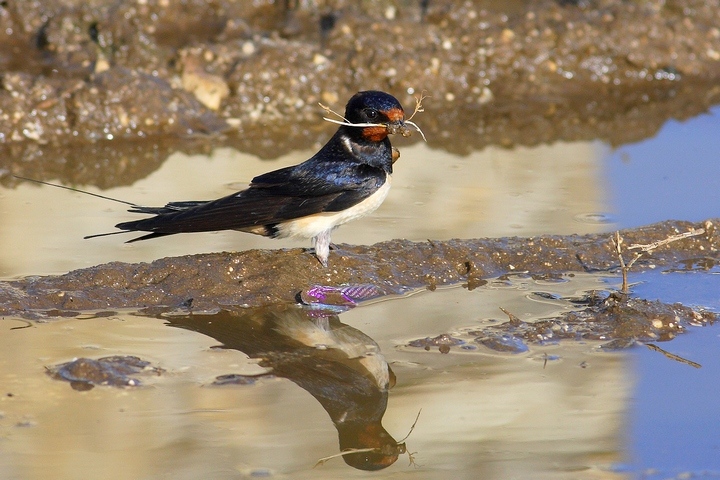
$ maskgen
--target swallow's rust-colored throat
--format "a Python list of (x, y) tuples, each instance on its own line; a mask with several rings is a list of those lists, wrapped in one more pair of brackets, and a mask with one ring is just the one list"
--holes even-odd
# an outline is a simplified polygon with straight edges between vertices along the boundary
[(387, 135), (400, 134), (404, 137), (410, 136), (413, 132), (404, 124), (405, 114), (402, 108), (392, 108), (381, 112), (386, 116), (390, 123), (384, 123), (368, 127), (364, 127), (363, 132), (364, 137), (372, 141), (378, 142), (383, 140)]
[(400, 134), (404, 137), (410, 136), (413, 132), (403, 123), (390, 123), (388, 124), (380, 124), (376, 126), (364, 127), (362, 133), (363, 137), (374, 142), (379, 142), (385, 139), (390, 134)]

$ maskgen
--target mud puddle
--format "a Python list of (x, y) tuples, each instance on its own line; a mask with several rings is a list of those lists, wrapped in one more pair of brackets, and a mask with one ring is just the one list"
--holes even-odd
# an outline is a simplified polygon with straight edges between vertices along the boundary
[[(395, 142), (402, 152), (389, 200), (372, 216), (339, 229), (330, 269), (323, 272), (297, 242), (278, 242), (230, 232), (192, 235), (126, 246), (116, 237), (84, 242), (81, 238), (130, 218), (122, 206), (59, 190), (19, 183), (9, 173), (29, 175), (144, 204), (215, 198), (240, 188), (256, 174), (306, 159), (330, 133), (320, 122), (315, 102), (341, 103), (343, 96), (366, 85), (361, 79), (389, 69), (381, 60), (366, 72), (358, 68), (360, 85), (336, 85), (332, 74), (345, 56), (316, 57), (303, 40), (262, 39), (252, 21), (247, 31), (228, 34), (237, 49), (227, 50), (214, 40), (176, 51), (162, 50), (158, 82), (119, 56), (108, 71), (83, 73), (75, 86), (72, 79), (16, 71), (3, 77), (3, 103), (15, 115), (12, 132), (4, 136), (0, 214), (3, 217), (0, 296), (5, 315), (0, 336), (0, 469), (10, 478), (267, 476), (275, 478), (346, 477), (358, 473), (338, 457), (311, 468), (346, 447), (364, 450), (344, 459), (354, 467), (388, 467), (381, 475), (412, 474), (420, 478), (444, 478), (448, 471), (474, 478), (667, 477), (720, 471), (714, 461), (713, 431), (691, 437), (686, 434), (717, 423), (717, 413), (702, 408), (715, 400), (707, 388), (717, 378), (717, 330), (703, 309), (717, 312), (718, 239), (713, 218), (720, 211), (716, 151), (718, 110), (683, 123), (666, 119), (692, 117), (716, 102), (717, 31), (712, 21), (698, 21), (709, 7), (698, 4), (676, 33), (701, 53), (666, 61), (666, 48), (653, 45), (628, 54), (612, 46), (630, 44), (619, 36), (611, 47), (608, 64), (601, 55), (572, 56), (573, 37), (597, 38), (598, 22), (635, 22), (635, 16), (664, 24), (680, 15), (674, 8), (607, 4), (607, 12), (554, 3), (540, 13), (520, 12), (507, 21), (491, 12), (488, 24), (506, 46), (474, 45), (473, 58), (496, 67), (490, 82), (473, 77), (465, 87), (470, 62), (448, 62), (460, 39), (448, 38), (422, 62), (444, 68), (444, 74), (426, 70), (416, 84), (387, 79), (388, 86), (409, 103), (422, 84), (439, 91), (421, 122), (431, 144)], [(615, 309), (634, 328), (609, 328), (596, 308), (611, 299), (619, 260), (610, 243), (611, 230), (645, 226), (624, 232), (627, 243), (652, 243), (696, 227), (708, 231), (658, 250), (638, 262), (630, 273), (635, 310)], [(365, 305), (334, 317), (298, 317), (294, 306), (258, 306), (292, 301), (310, 287), (368, 283), (389, 295), (417, 291), (412, 297)], [(299, 65), (314, 64), (311, 82), (298, 84), (284, 100), (263, 89), (282, 89), (282, 77), (263, 82), (249, 95), (226, 65), (273, 63), (300, 49)], [(194, 93), (170, 85), (201, 56), (212, 77), (231, 76), (234, 93), (216, 113), (198, 104)], [(137, 92), (160, 99), (181, 98), (179, 114), (157, 116), (167, 102), (149, 103), (127, 126), (108, 123), (125, 117), (109, 110), (97, 116), (76, 114), (86, 105), (121, 93), (118, 109), (131, 108)], [(518, 57), (515, 39), (531, 38), (535, 32), (557, 39), (553, 29), (533, 25), (537, 17), (562, 29), (565, 58)], [(55, 66), (74, 62), (63, 58), (71, 32), (60, 29), (84, 8), (57, 15), (46, 27)], [(428, 30), (432, 35), (466, 24), (459, 11), (442, 13), (439, 2)], [(224, 131), (228, 120), (240, 135), (211, 139), (235, 148), (213, 148), (197, 134)], [(270, 342), (237, 327), (240, 324), (284, 332)], [(298, 351), (319, 325), (336, 336)], [(335, 49), (348, 28), (356, 27), (348, 9), (334, 34)], [(378, 29), (386, 36), (407, 37), (416, 19), (403, 19), (402, 29)], [(80, 134), (77, 144), (44, 145)], [(311, 94), (307, 89), (322, 77), (330, 82)], [(222, 66), (245, 48), (250, 57)], [(606, 84), (590, 97), (577, 91)], [(172, 135), (197, 137), (180, 145)], [(530, 66), (515, 78), (515, 63)], [(128, 140), (148, 134), (151, 144)], [(83, 118), (71, 127), (62, 118)]]
[[(628, 472), (629, 476), (651, 479), (672, 478), (711, 478), (720, 476), (720, 461), (716, 453), (720, 438), (714, 426), (720, 421), (716, 412), (712, 411), (707, 399), (716, 395), (716, 380), (720, 374), (720, 364), (717, 360), (717, 352), (720, 345), (720, 325), (689, 330), (688, 335), (680, 335), (671, 342), (658, 345), (700, 364), (702, 368), (693, 368), (680, 362), (668, 361), (656, 352), (645, 348), (633, 348), (630, 363), (635, 381), (633, 392), (634, 397), (626, 424), (627, 462), (619, 471)], [(692, 272), (664, 274), (659, 272), (647, 272), (636, 277), (637, 283), (633, 288), (634, 295), (652, 300), (659, 299), (665, 302), (681, 302), (685, 305), (696, 306), (702, 305), (716, 312), (720, 312), (720, 298), (717, 293), (720, 286), (720, 273), (715, 269), (708, 275)]]
[[(576, 299), (593, 292), (606, 292), (617, 287), (617, 277), (580, 274), (544, 280), (518, 275), (492, 281), (472, 291), (460, 288), (443, 289), (361, 306), (339, 314), (302, 313), (293, 306), (226, 311), (213, 315), (164, 314), (154, 318), (123, 312), (108, 316), (92, 314), (40, 324), (6, 318), (2, 323), (0, 377), (3, 388), (0, 400), (0, 466), (8, 478), (43, 478), (112, 477), (119, 471), (137, 478), (159, 476), (233, 478), (263, 475), (272, 478), (345, 478), (355, 470), (336, 457), (314, 468), (317, 461), (338, 453), (341, 448), (375, 448), (374, 457), (362, 452), (346, 460), (356, 468), (386, 467), (380, 478), (406, 472), (420, 478), (440, 478), (450, 470), (468, 478), (482, 471), (485, 478), (575, 478), (586, 475), (626, 479), (651, 467), (683, 472), (712, 468), (711, 461), (690, 462), (713, 445), (711, 437), (685, 436), (686, 425), (698, 422), (698, 412), (678, 405), (711, 405), (715, 396), (709, 387), (717, 374), (717, 326), (687, 326), (675, 341), (655, 343), (665, 350), (702, 364), (700, 369), (671, 359), (640, 344), (630, 349), (610, 351), (600, 348), (608, 339), (526, 341), (527, 349), (513, 354), (472, 340), (443, 352), (409, 345), (417, 337), (462, 336), (509, 322), (501, 307), (529, 325), (577, 310)], [(140, 377), (143, 384), (118, 388), (102, 385), (82, 392), (45, 371), (76, 358), (98, 359), (131, 355), (151, 364), (153, 371)], [(720, 275), (709, 273), (669, 273), (674, 278), (692, 275), (696, 280), (692, 304), (718, 309), (716, 293)], [(642, 277), (637, 289), (649, 297), (666, 301), (683, 300), (653, 289), (659, 279)], [(646, 442), (665, 448), (671, 438), (675, 461), (660, 460)], [(681, 391), (663, 374), (683, 376)], [(703, 422), (712, 423), (717, 415), (704, 409)], [(412, 434), (403, 440), (422, 409)], [(666, 427), (657, 435), (655, 421)]]
[[(718, 8), (706, 2), (514, 2), (511, 8), (491, 2), (330, 3), (292, 7), (293, 2), (191, 2), (179, 9), (170, 1), (112, 6), (65, 0), (58, 5), (40, 1), (23, 10), (12, 3), (0, 6), (5, 46), (1, 52), (0, 105), (7, 128), (0, 132), (0, 215), (2, 219), (0, 266), (0, 328), (0, 471), (9, 478), (146, 477), (347, 477), (359, 473), (337, 457), (312, 470), (316, 461), (348, 447), (364, 450), (344, 459), (354, 467), (388, 467), (381, 475), (412, 474), (421, 478), (445, 478), (448, 473), (475, 478), (679, 477), (717, 471), (713, 432), (702, 427), (718, 423), (709, 386), (717, 377), (717, 334), (703, 308), (717, 312), (718, 221), (717, 110), (681, 124), (667, 119), (696, 117), (718, 102)], [(121, 206), (66, 192), (19, 183), (11, 173), (54, 181), (145, 204), (218, 197), (240, 187), (256, 174), (307, 158), (331, 133), (315, 104), (341, 105), (355, 90), (387, 89), (408, 106), (420, 90), (431, 94), (420, 122), (431, 143), (396, 143), (402, 152), (390, 198), (374, 216), (339, 229), (329, 271), (320, 270), (298, 243), (283, 243), (232, 233), (194, 235), (129, 245), (116, 238), (80, 240), (129, 218)], [(311, 287), (365, 284), (388, 294), (423, 292), (409, 298), (363, 306), (338, 315), (301, 317), (288, 302)], [(656, 249), (631, 269), (633, 311), (613, 302), (606, 275), (619, 267), (609, 232), (626, 227), (626, 244), (655, 242), (696, 227), (707, 233)], [(600, 319), (623, 319), (636, 328), (610, 328)], [(262, 326), (274, 332), (270, 340), (252, 336)]]

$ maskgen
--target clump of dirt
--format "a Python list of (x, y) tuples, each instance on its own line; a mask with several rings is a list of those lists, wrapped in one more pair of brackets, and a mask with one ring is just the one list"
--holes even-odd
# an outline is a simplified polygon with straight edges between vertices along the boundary
[(660, 302), (629, 297), (623, 294), (614, 292), (602, 299), (590, 294), (587, 300), (589, 304), (585, 309), (572, 311), (555, 318), (528, 323), (517, 320), (486, 328), (481, 332), (470, 332), (480, 335), (499, 331), (530, 343), (543, 344), (550, 343), (565, 339), (584, 340), (603, 340), (608, 341), (602, 348), (609, 349), (627, 348), (637, 342), (668, 341), (691, 326), (703, 326), (714, 323), (717, 319), (717, 315), (711, 312), (694, 310), (689, 307), (678, 304), (671, 305)]
[(528, 352), (528, 344), (543, 345), (553, 344), (563, 340), (590, 341), (605, 341), (600, 347), (604, 350), (616, 350), (628, 348), (638, 343), (670, 341), (690, 327), (711, 325), (718, 320), (718, 315), (712, 312), (694, 309), (680, 304), (668, 304), (636, 298), (616, 292), (609, 293), (592, 291), (582, 299), (565, 299), (577, 305), (586, 304), (585, 308), (573, 310), (554, 317), (531, 322), (524, 322), (510, 312), (505, 312), (510, 317), (508, 321), (470, 330), (457, 335), (445, 333), (432, 338), (413, 340), (407, 343), (407, 347), (420, 347), (426, 350), (437, 347), (441, 353), (448, 353), (453, 349), (472, 350), (472, 344), (480, 344), (492, 351), (515, 354)]
[(448, 334), (441, 334), (435, 337), (427, 337), (410, 341), (407, 345), (411, 347), (420, 347), (427, 351), (436, 346), (441, 353), (449, 353), (452, 347), (466, 344), (463, 340), (454, 337)]
[(163, 373), (163, 369), (152, 367), (150, 363), (134, 356), (111, 356), (98, 359), (78, 358), (69, 362), (47, 368), (47, 372), (53, 379), (68, 381), (73, 389), (83, 391), (89, 390), (98, 385), (121, 387), (130, 387), (141, 386), (140, 379), (130, 377), (130, 375), (151, 373), (157, 375)]

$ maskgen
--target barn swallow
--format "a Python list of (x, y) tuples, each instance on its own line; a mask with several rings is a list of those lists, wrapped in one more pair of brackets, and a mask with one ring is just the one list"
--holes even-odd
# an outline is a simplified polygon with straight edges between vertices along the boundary
[(330, 245), (331, 232), (340, 225), (369, 214), (376, 210), (388, 195), (396, 152), (391, 146), (388, 135), (398, 133), (407, 137), (410, 133), (404, 111), (398, 100), (389, 94), (379, 91), (364, 91), (356, 94), (347, 103), (344, 118), (335, 134), (315, 155), (300, 164), (265, 173), (254, 178), (247, 189), (213, 201), (191, 201), (171, 202), (162, 207), (133, 206), (129, 212), (155, 215), (149, 218), (119, 223), (115, 227), (123, 231), (88, 236), (84, 238), (134, 231), (151, 232), (126, 243), (180, 233), (235, 230), (276, 238), (310, 238), (315, 249), (315, 257), (327, 268)]

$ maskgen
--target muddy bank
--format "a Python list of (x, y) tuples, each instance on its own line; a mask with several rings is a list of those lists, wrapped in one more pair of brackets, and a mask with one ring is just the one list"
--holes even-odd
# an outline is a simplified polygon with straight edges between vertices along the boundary
[(498, 324), (484, 325), (476, 329), (454, 334), (445, 334), (413, 340), (404, 345), (405, 349), (421, 348), (428, 351), (435, 350), (445, 354), (454, 350), (469, 351), (479, 350), (510, 354), (521, 354), (529, 351), (529, 345), (547, 345), (566, 340), (589, 341), (601, 341), (600, 349), (607, 351), (626, 349), (641, 343), (653, 347), (648, 342), (668, 342), (692, 327), (708, 326), (716, 322), (718, 317), (717, 313), (701, 310), (696, 310), (678, 303), (670, 304), (630, 297), (618, 292), (611, 293), (594, 291), (579, 296), (561, 299), (572, 304), (575, 309), (552, 318), (543, 318), (530, 322), (524, 322), (511, 312), (503, 309), (510, 319)]
[(583, 2), (456, 2), (436, 0), (425, 2), (355, 1), (288, 2), (235, 2), (228, 0), (101, 2), (36, 0), (29, 2), (2, 2), (0, 10), (0, 177), (6, 185), (12, 182), (7, 173), (106, 187), (129, 184), (156, 168), (173, 150), (196, 151), (225, 144), (267, 158), (323, 143), (334, 128), (322, 121), (318, 101), (339, 109), (356, 90), (375, 88), (389, 91), (411, 109), (417, 92), (427, 91), (426, 112), (418, 119), (433, 147), (464, 153), (489, 145), (530, 145), (557, 140), (603, 139), (614, 145), (650, 137), (667, 119), (692, 117), (720, 101), (720, 3), (689, 0), (666, 2), (625, 2), (618, 0)]
[[(539, 237), (415, 242), (395, 240), (368, 246), (339, 245), (339, 250), (331, 252), (328, 269), (323, 268), (314, 256), (302, 249), (280, 250), (253, 250), (234, 253), (228, 252), (158, 259), (152, 263), (130, 264), (116, 262), (78, 270), (59, 276), (31, 277), (16, 281), (0, 282), (0, 314), (40, 318), (48, 316), (69, 315), (82, 310), (165, 307), (198, 311), (214, 311), (227, 306), (256, 306), (295, 301), (299, 294), (316, 285), (331, 286), (369, 284), (381, 295), (396, 294), (419, 288), (433, 289), (443, 285), (462, 284), (471, 289), (483, 284), (485, 279), (510, 272), (527, 272), (532, 275), (544, 276), (577, 271), (616, 270), (620, 264), (609, 234), (578, 236), (543, 236)], [(653, 243), (694, 228), (705, 228), (706, 234), (677, 241), (657, 248), (633, 265), (633, 271), (658, 267), (705, 270), (716, 265), (719, 257), (720, 240), (715, 230), (716, 219), (697, 224), (687, 222), (669, 221), (623, 232), (625, 245)]]

